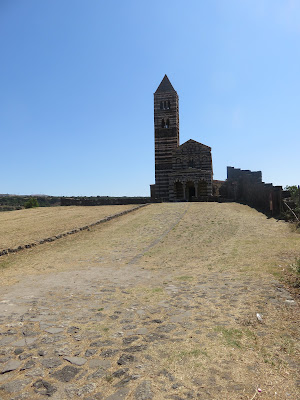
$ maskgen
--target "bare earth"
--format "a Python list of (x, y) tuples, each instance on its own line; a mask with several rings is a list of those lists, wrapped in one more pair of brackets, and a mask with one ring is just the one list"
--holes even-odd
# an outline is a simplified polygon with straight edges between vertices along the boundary
[[(280, 283), (277, 278), (284, 268), (300, 256), (300, 235), (290, 231), (289, 226), (283, 222), (270, 219), (248, 207), (236, 204), (198, 203), (180, 203), (151, 205), (73, 236), (0, 258), (0, 399), (102, 399), (106, 400), (189, 399), (218, 400), (299, 399), (299, 317), (298, 303)], [(21, 232), (17, 224), (5, 233), (6, 243)], [(116, 207), (109, 215), (120, 212)]]

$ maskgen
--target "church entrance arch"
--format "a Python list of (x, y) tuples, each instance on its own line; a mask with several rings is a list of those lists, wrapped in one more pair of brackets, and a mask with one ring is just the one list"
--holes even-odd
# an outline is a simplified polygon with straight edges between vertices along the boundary
[(188, 201), (192, 201), (192, 198), (195, 197), (195, 187), (194, 182), (190, 181), (189, 180), (186, 184), (186, 198)]
[(181, 182), (177, 181), (174, 185), (175, 197), (176, 200), (183, 200), (184, 198), (183, 184)]

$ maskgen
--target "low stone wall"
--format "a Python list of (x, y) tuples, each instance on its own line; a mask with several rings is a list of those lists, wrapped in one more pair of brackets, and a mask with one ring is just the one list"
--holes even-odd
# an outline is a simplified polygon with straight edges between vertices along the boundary
[(9, 255), (7, 254), (16, 253), (22, 250), (31, 248), (36, 246), (55, 241), (62, 238), (79, 232), (85, 230), (89, 230), (89, 228), (122, 216), (137, 210), (143, 207), (147, 206), (147, 204), (142, 204), (138, 206), (131, 209), (125, 210), (121, 212), (104, 218), (88, 225), (65, 232), (51, 237), (45, 238), (35, 242), (30, 243), (25, 245), (21, 245), (16, 248), (11, 248), (0, 250), (0, 256)]
[(119, 205), (140, 204), (146, 204), (156, 202), (149, 197), (106, 197), (98, 196), (96, 197), (61, 197), (61, 206), (89, 206), (112, 205)]

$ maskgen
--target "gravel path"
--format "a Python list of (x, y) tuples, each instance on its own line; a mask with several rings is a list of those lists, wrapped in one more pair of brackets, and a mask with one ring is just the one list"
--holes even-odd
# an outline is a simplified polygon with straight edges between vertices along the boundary
[[(105, 227), (96, 227), (93, 232), (84, 233), (95, 241), (99, 236), (98, 254), (91, 260), (80, 259), (80, 265), (64, 271), (20, 277), (19, 283), (1, 288), (0, 295), (0, 399), (99, 399), (109, 400), (130, 399), (140, 400), (155, 399), (250, 399), (257, 393), (256, 399), (297, 399), (297, 354), (294, 350), (298, 328), (294, 316), (298, 304), (280, 283), (269, 275), (242, 271), (234, 274), (231, 268), (211, 268), (209, 262), (193, 266), (188, 263), (181, 268), (167, 259), (172, 249), (169, 242), (176, 244), (176, 236), (188, 255), (192, 245), (190, 234), (198, 231), (201, 223), (195, 209), (198, 205), (179, 204), (171, 207), (167, 205), (150, 206), (131, 215), (127, 215)], [(240, 205), (239, 212), (249, 213), (249, 221), (255, 216), (260, 223), (261, 215)], [(75, 238), (67, 243), (74, 257)], [(232, 231), (231, 238), (241, 236), (241, 228)], [(190, 217), (195, 223), (187, 232)], [(110, 233), (115, 238), (109, 249)], [(213, 216), (221, 221), (223, 212)], [(137, 236), (129, 235), (131, 225)], [(107, 237), (105, 244), (100, 240), (103, 234)], [(177, 233), (186, 233), (185, 240)], [(208, 251), (207, 258), (216, 256)], [(56, 248), (54, 243), (49, 251), (53, 252)], [(264, 219), (267, 230), (270, 222)]]

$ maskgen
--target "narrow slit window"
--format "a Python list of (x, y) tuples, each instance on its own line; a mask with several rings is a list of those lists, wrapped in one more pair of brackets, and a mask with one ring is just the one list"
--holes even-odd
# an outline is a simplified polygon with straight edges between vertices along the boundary
[(194, 166), (194, 161), (195, 160), (191, 159), (189, 161), (188, 167), (189, 165), (189, 168), (193, 168)]
[(161, 100), (160, 105), (160, 109), (163, 109), (163, 102)]
[(161, 126), (163, 128), (165, 128), (165, 121), (166, 120), (162, 119)]

